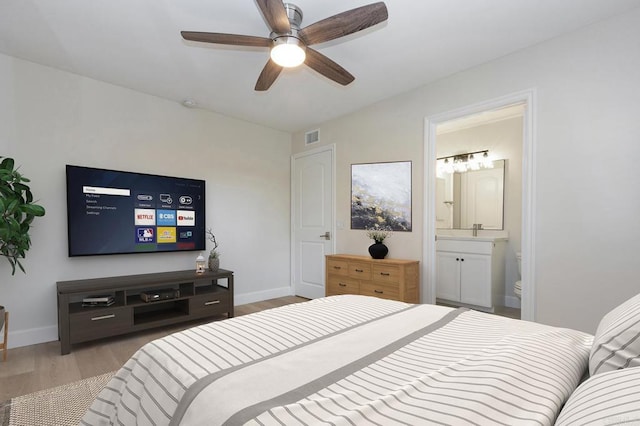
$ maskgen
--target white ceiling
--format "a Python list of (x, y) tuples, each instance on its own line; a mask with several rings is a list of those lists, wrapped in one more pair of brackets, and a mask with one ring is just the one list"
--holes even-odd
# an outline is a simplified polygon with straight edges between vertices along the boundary
[[(385, 0), (389, 14), (388, 21), (353, 35), (313, 47), (341, 65), (357, 78), (345, 88), (304, 67), (284, 71), (267, 92), (254, 92), (254, 85), (268, 57), (268, 50), (187, 42), (180, 37), (180, 30), (220, 32), (268, 37), (269, 32), (254, 0), (0, 0), (0, 52), (13, 56), (179, 102), (191, 98), (199, 107), (285, 131), (307, 130), (317, 124), (359, 109), (364, 106), (587, 25), (640, 7), (640, 0)], [(304, 12), (303, 27), (332, 15), (373, 2), (369, 0), (293, 0)]]

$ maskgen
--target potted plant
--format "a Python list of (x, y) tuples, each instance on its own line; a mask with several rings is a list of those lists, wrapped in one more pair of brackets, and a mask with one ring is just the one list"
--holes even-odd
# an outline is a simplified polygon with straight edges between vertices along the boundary
[(382, 228), (375, 226), (367, 229), (367, 236), (371, 239), (373, 239), (375, 243), (369, 246), (368, 250), (372, 258), (377, 259), (382, 259), (386, 256), (388, 252), (388, 248), (383, 243), (386, 238), (390, 237), (392, 233), (391, 229), (387, 228)]
[[(44, 216), (46, 210), (41, 206), (34, 203), (30, 187), (26, 184), (31, 181), (25, 177), (14, 167), (15, 163), (12, 158), (0, 157), (0, 206), (0, 254), (8, 260), (12, 268), (12, 276), (16, 271), (16, 267), (25, 272), (20, 260), (24, 258), (31, 245), (29, 233), (31, 224), (35, 217)], [(0, 330), (4, 321), (4, 307), (0, 306)]]
[(219, 267), (219, 258), (220, 254), (217, 250), (218, 244), (214, 235), (211, 228), (208, 228), (206, 232), (208, 236), (209, 241), (213, 242), (214, 247), (210, 250), (208, 261), (209, 269), (212, 271), (218, 271)]

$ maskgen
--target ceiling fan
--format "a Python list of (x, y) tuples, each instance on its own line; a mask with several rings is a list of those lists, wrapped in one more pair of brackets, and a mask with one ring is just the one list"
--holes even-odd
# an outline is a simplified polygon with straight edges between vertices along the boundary
[(255, 91), (267, 91), (284, 68), (305, 64), (324, 76), (342, 85), (348, 85), (356, 78), (338, 64), (309, 46), (329, 41), (360, 31), (387, 20), (388, 12), (384, 2), (377, 2), (334, 15), (303, 28), (300, 27), (303, 15), (299, 7), (281, 0), (255, 0), (271, 30), (269, 37), (264, 37), (218, 33), (182, 31), (181, 35), (185, 40), (229, 45), (260, 47), (267, 47), (271, 49), (270, 58), (261, 73), (255, 86)]

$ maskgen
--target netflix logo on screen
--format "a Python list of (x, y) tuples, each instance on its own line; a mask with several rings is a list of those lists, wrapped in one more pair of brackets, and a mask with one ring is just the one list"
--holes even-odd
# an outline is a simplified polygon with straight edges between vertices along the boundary
[(178, 210), (177, 213), (177, 225), (180, 226), (195, 226), (195, 212), (193, 211)]
[(135, 214), (135, 225), (152, 226), (156, 224), (156, 211), (153, 209), (135, 209), (134, 216)]

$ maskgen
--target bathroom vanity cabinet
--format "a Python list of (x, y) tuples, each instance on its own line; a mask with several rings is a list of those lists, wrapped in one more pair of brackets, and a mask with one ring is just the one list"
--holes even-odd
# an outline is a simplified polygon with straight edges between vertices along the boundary
[(493, 313), (496, 306), (504, 305), (505, 283), (505, 239), (479, 238), (474, 237), (466, 239), (438, 239), (436, 243), (436, 297), (443, 302), (455, 304), (471, 305)]

